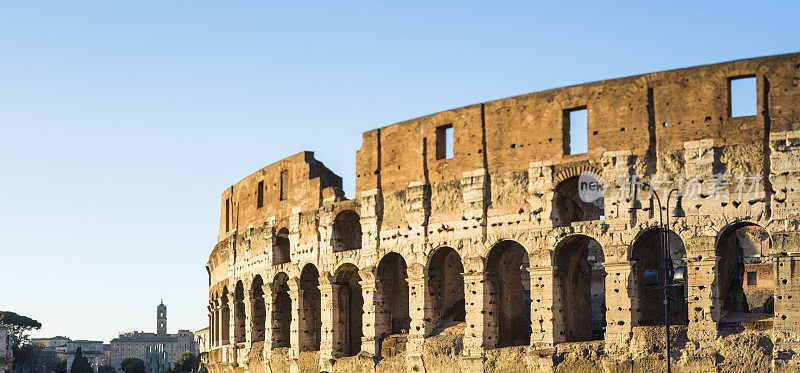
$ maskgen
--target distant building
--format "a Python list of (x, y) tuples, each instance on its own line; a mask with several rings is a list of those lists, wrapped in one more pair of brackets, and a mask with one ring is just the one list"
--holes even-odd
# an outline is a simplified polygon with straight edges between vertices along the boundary
[(210, 330), (209, 326), (199, 330), (194, 333), (196, 342), (200, 353), (207, 352), (210, 350)]
[(103, 356), (103, 341), (77, 340), (66, 342), (66, 349), (67, 369), (70, 370), (74, 360), (77, 349), (81, 348), (83, 357), (87, 358), (91, 367), (96, 371), (97, 371), (102, 364)]
[(13, 364), (13, 350), (11, 344), (11, 340), (9, 336), (8, 330), (6, 326), (0, 324), (0, 373), (8, 373), (12, 372)]
[[(127, 357), (137, 357), (148, 363), (148, 351), (159, 351), (163, 352), (167, 363), (167, 367), (174, 365), (181, 353), (188, 351), (195, 353), (199, 353), (195, 339), (194, 333), (188, 330), (179, 330), (177, 334), (167, 334), (167, 308), (162, 302), (157, 307), (157, 333), (152, 333), (135, 331), (121, 334), (110, 342), (109, 361), (111, 366), (120, 371), (121, 362)], [(162, 346), (155, 349), (151, 347)]]
[(40, 347), (47, 350), (52, 350), (61, 352), (65, 353), (67, 349), (67, 342), (71, 341), (71, 339), (67, 337), (61, 336), (55, 336), (57, 337), (45, 338), (31, 338), (30, 341), (32, 345)]

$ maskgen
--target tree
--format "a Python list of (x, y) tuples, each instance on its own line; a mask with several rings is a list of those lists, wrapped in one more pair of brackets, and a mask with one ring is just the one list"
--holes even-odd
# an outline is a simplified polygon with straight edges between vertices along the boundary
[(116, 369), (112, 366), (108, 365), (104, 365), (99, 368), (98, 373), (117, 373)]
[(0, 311), (0, 324), (4, 324), (8, 326), (9, 332), (16, 341), (12, 340), (12, 342), (20, 342), (25, 338), (24, 333), (28, 331), (41, 328), (42, 324), (35, 320), (25, 316), (19, 315), (10, 311)]
[(190, 351), (184, 351), (179, 357), (175, 365), (175, 371), (180, 372), (192, 372), (196, 370), (199, 364), (199, 357)]
[(75, 353), (75, 357), (73, 361), (72, 365), (70, 369), (70, 373), (94, 373), (94, 372), (87, 358), (83, 356), (81, 347), (78, 347)]
[(145, 373), (146, 369), (145, 367), (145, 363), (142, 359), (135, 357), (126, 357), (121, 363), (120, 367), (123, 373)]

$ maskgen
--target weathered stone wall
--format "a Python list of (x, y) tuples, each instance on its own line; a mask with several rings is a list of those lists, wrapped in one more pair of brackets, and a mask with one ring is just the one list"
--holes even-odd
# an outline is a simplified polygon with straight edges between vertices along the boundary
[[(800, 297), (800, 192), (800, 100), (800, 54), (787, 54), (648, 74), (539, 92), (455, 109), (365, 132), (356, 159), (356, 196), (348, 201), (341, 190), (341, 179), (304, 151), (252, 174), (227, 190), (222, 197), (219, 239), (208, 260), (211, 371), (351, 371), (356, 370), (461, 371), (646, 371), (663, 369), (663, 291), (644, 287), (644, 271), (655, 268), (664, 277), (660, 225), (681, 193), (685, 217), (666, 218), (671, 264), (688, 266), (688, 283), (671, 288), (674, 366), (689, 371), (727, 370), (800, 370)], [(757, 80), (755, 116), (731, 116), (730, 80), (751, 76)], [(571, 110), (587, 109), (588, 153), (572, 154), (568, 117)], [(586, 176), (602, 185), (602, 200), (585, 199)], [(629, 210), (629, 199), (636, 188), (643, 210)], [(451, 128), (454, 142), (448, 144), (443, 134)], [(453, 156), (447, 159), (445, 147), (452, 147)]]

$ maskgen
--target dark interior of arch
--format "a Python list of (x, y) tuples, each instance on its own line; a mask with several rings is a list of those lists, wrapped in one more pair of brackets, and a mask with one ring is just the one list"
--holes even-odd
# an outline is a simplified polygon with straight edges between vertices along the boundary
[(406, 263), (402, 256), (396, 253), (389, 253), (382, 258), (378, 265), (377, 274), (377, 286), (379, 286), (379, 303), (376, 309), (376, 313), (388, 316), (388, 325), (383, 325), (381, 330), (376, 330), (376, 336), (383, 337), (390, 334), (407, 333), (410, 327), (409, 304), (409, 298)]
[[(764, 229), (757, 225), (751, 224), (742, 224), (729, 228), (720, 235), (715, 254), (719, 257), (718, 270), (718, 287), (720, 295), (722, 309), (721, 316), (724, 321), (733, 321), (742, 317), (741, 313), (763, 313), (770, 314), (774, 312), (773, 285), (769, 274), (771, 267), (766, 263), (762, 263), (762, 256), (768, 254), (769, 242), (769, 235)], [(749, 272), (756, 272), (755, 283), (749, 284), (744, 280)], [(759, 272), (763, 272), (767, 270), (767, 276), (759, 276)], [(762, 277), (761, 282), (758, 277)]]
[(246, 338), (245, 333), (245, 315), (244, 294), (244, 290), (242, 281), (238, 281), (234, 293), (234, 320), (235, 324), (234, 335), (234, 339), (235, 343), (245, 342)]
[(265, 334), (266, 308), (264, 302), (263, 281), (261, 277), (257, 275), (254, 280), (251, 288), (252, 300), (252, 315), (251, 319), (252, 327), (251, 326), (252, 334), (251, 338), (253, 342), (260, 342), (264, 341)]
[(321, 298), (319, 288), (319, 275), (315, 266), (311, 264), (307, 264), (303, 269), (300, 280), (300, 286), (302, 293), (302, 308), (299, 322), (300, 330), (300, 347), (301, 351), (314, 351), (319, 350), (321, 338)]
[[(661, 245), (662, 232), (657, 229), (650, 229), (642, 234), (635, 241), (631, 253), (631, 260), (635, 262), (633, 269), (638, 318), (635, 322), (635, 326), (647, 326), (664, 325), (664, 292), (660, 289), (651, 289), (644, 286), (644, 274), (646, 270), (654, 269), (658, 270), (660, 283), (664, 283), (664, 276)], [(688, 288), (685, 284), (681, 287), (672, 287), (669, 291), (671, 299), (670, 318), (670, 324), (688, 325), (688, 304), (687, 300)], [(668, 239), (673, 268), (684, 265), (686, 252), (683, 242), (675, 232), (669, 230)]]
[(466, 312), (465, 307), (464, 280), (463, 275), (464, 271), (460, 256), (453, 248), (444, 247), (437, 250), (431, 258), (428, 270), (428, 294), (432, 297), (433, 309), (433, 314), (429, 316), (432, 323), (437, 326), (451, 321), (465, 321)]
[(529, 345), (531, 330), (530, 307), (530, 282), (528, 272), (528, 258), (527, 253), (521, 245), (513, 241), (504, 241), (495, 245), (490, 251), (487, 262), (487, 279), (490, 283), (490, 292), (491, 300), (494, 305), (493, 312), (497, 312), (497, 322), (498, 334), (496, 347), (519, 346)]
[(288, 263), (290, 260), (290, 249), (289, 232), (287, 228), (283, 228), (278, 231), (276, 238), (276, 243), (273, 249), (273, 264), (279, 264)]
[(228, 344), (230, 336), (229, 332), (230, 318), (230, 312), (228, 299), (229, 297), (229, 293), (227, 287), (223, 289), (221, 307), (222, 305), (221, 316), (222, 320), (221, 331), (221, 344)]
[(351, 210), (345, 210), (336, 215), (333, 225), (333, 250), (336, 252), (348, 250), (360, 249), (361, 245), (362, 233), (359, 214)]
[(605, 329), (605, 282), (604, 255), (600, 244), (594, 239), (584, 236), (567, 237), (557, 247), (555, 255), (555, 264), (557, 269), (555, 273), (555, 284), (561, 300), (559, 317), (563, 320), (563, 337), (566, 342), (573, 342), (604, 339)]
[(290, 346), (290, 338), (291, 312), (292, 303), (288, 291), (288, 276), (284, 273), (279, 273), (275, 278), (273, 285), (273, 308), (272, 312), (273, 316), (272, 333), (273, 331), (272, 344), (273, 348)]
[(551, 216), (554, 226), (568, 226), (574, 222), (583, 221), (600, 220), (604, 213), (604, 207), (602, 199), (591, 202), (584, 202), (579, 194), (581, 185), (579, 176), (574, 176), (560, 182), (556, 188), (553, 200), (553, 206)]
[(357, 268), (351, 264), (344, 264), (336, 272), (334, 288), (334, 301), (335, 307), (333, 333), (334, 331), (334, 355), (339, 356), (354, 356), (360, 352), (361, 347), (363, 307), (364, 302), (359, 282), (361, 281)]

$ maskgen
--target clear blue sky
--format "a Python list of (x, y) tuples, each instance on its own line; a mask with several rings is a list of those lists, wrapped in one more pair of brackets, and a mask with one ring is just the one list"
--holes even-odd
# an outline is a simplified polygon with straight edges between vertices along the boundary
[(162, 296), (169, 308), (169, 330), (202, 328), (207, 321), (205, 264), (216, 239), (220, 196), (225, 188), (263, 166), (300, 151), (309, 150), (344, 179), (347, 196), (353, 196), (355, 157), (363, 131), (446, 109), (561, 86), (661, 70), (800, 50), (797, 2), (617, 2), (613, 1), (529, 2), (399, 2), (395, 6), (376, 2), (314, 3), (247, 1), (29, 1), (6, 1), (0, 4), (0, 250), (0, 307), (31, 316), (45, 325), (33, 335), (109, 340), (122, 330), (155, 330), (155, 307)]

